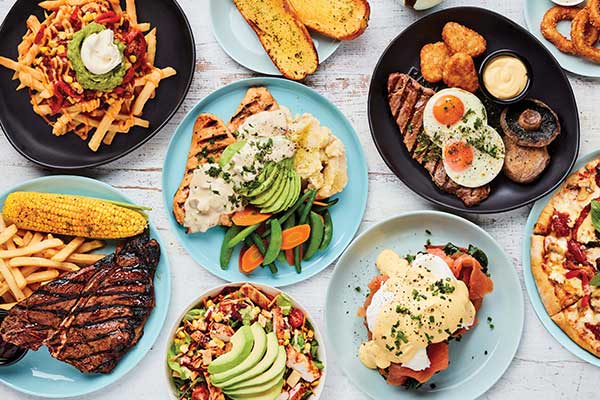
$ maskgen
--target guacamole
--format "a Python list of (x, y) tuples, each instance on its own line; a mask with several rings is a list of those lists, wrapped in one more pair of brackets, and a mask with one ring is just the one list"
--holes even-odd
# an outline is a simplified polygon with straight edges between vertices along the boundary
[[(111, 91), (122, 83), (127, 70), (126, 64), (123, 60), (119, 66), (115, 67), (112, 71), (99, 75), (91, 73), (85, 66), (81, 58), (81, 47), (85, 39), (92, 34), (101, 32), (106, 29), (103, 25), (93, 22), (74, 34), (72, 40), (68, 43), (67, 56), (76, 74), (77, 80), (81, 86), (85, 89), (107, 92)], [(122, 59), (125, 45), (115, 39), (115, 43), (119, 49)]]

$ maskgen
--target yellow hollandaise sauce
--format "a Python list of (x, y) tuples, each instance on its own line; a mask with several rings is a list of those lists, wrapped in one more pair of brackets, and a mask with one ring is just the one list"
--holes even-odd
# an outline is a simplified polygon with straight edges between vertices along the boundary
[(372, 335), (372, 339), (362, 344), (359, 350), (359, 359), (368, 368), (387, 368), (392, 363), (404, 364), (410, 362), (419, 351), (423, 351), (430, 344), (445, 341), (458, 329), (471, 326), (474, 320), (476, 311), (469, 298), (469, 291), (464, 282), (456, 279), (443, 259), (434, 255), (420, 254), (410, 263), (391, 250), (384, 250), (378, 257), (376, 264), (381, 274), (390, 277), (374, 295), (371, 303), (366, 312), (368, 328)]

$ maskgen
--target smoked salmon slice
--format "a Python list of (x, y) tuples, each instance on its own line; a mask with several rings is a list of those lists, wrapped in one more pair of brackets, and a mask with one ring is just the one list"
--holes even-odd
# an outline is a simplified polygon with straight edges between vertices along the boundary
[(402, 367), (398, 364), (392, 364), (389, 368), (389, 373), (387, 379), (387, 383), (391, 385), (403, 385), (409, 377), (414, 379), (421, 383), (427, 382), (437, 372), (447, 369), (449, 364), (449, 357), (448, 344), (445, 342), (432, 344), (427, 347), (427, 353), (431, 363), (430, 367), (421, 371), (415, 371), (409, 368)]

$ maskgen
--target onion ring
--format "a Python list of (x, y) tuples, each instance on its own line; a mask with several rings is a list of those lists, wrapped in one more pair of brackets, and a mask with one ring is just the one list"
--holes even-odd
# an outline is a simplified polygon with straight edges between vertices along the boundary
[(596, 63), (600, 63), (600, 49), (592, 46), (586, 39), (586, 28), (590, 25), (589, 18), (590, 13), (588, 9), (584, 7), (573, 20), (571, 32), (572, 42), (579, 55), (580, 55)]
[(589, 20), (591, 24), (600, 29), (600, 0), (590, 0), (587, 6), (589, 10)]
[[(574, 55), (580, 55), (572, 41), (563, 35), (557, 30), (557, 26), (560, 21), (572, 21), (583, 9), (579, 8), (558, 6), (554, 6), (547, 11), (544, 16), (541, 25), (541, 32), (544, 37), (558, 48), (561, 52)], [(597, 42), (600, 36), (600, 30), (586, 23), (584, 33), (587, 38), (586, 42), (590, 46)]]

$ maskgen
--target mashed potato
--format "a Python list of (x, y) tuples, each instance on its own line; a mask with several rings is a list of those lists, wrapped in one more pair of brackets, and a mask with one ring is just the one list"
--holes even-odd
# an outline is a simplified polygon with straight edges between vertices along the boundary
[(318, 120), (310, 114), (304, 114), (291, 120), (288, 126), (288, 137), (298, 145), (295, 160), (295, 169), (308, 187), (317, 189), (317, 199), (324, 199), (342, 191), (348, 182), (345, 148), (341, 140), (334, 136), (329, 128), (322, 126)]

